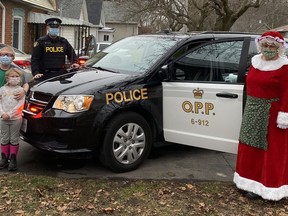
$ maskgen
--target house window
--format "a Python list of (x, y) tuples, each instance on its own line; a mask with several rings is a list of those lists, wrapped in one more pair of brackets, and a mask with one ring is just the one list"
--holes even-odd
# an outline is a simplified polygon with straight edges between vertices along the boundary
[(23, 28), (23, 18), (18, 16), (14, 16), (13, 19), (13, 31), (12, 46), (19, 49), (20, 50), (22, 50), (22, 44), (23, 46), (22, 42)]
[(104, 41), (109, 41), (109, 35), (104, 35)]

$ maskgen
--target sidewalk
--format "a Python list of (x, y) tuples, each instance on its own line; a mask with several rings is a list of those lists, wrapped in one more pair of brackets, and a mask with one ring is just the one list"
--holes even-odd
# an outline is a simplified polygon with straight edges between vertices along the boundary
[(236, 155), (208, 150), (178, 145), (170, 146), (165, 149), (164, 147), (156, 151), (154, 157), (153, 156), (147, 159), (145, 163), (138, 169), (129, 173), (115, 174), (112, 176), (120, 178), (147, 179), (189, 180), (206, 181), (230, 181), (232, 182), (236, 164)]
[(221, 181), (232, 182), (236, 163), (236, 155), (186, 146), (180, 145), (172, 145), (154, 149), (149, 158), (136, 170), (124, 173), (114, 173), (105, 167), (96, 160), (89, 159), (85, 160), (55, 160), (52, 155), (41, 152), (26, 143), (22, 141), (20, 144), (20, 150), (18, 160), (18, 171), (32, 174), (45, 175), (67, 178), (101, 178), (120, 179), (144, 179), (167, 180), (210, 181)]

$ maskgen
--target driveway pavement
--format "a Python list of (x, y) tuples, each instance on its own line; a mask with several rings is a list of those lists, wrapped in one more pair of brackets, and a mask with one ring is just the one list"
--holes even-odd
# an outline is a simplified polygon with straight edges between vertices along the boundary
[[(210, 181), (232, 181), (236, 162), (236, 155), (186, 146), (180, 145), (172, 145), (161, 147), (154, 149), (149, 158), (137, 170), (125, 173), (113, 173), (97, 161), (97, 159), (65, 159), (57, 158), (50, 154), (45, 153), (38, 150), (21, 140), (18, 161), (18, 172), (30, 174), (45, 175), (67, 178), (99, 178), (122, 179), (134, 179), (177, 180)], [(5, 173), (9, 171), (3, 170), (0, 173)]]

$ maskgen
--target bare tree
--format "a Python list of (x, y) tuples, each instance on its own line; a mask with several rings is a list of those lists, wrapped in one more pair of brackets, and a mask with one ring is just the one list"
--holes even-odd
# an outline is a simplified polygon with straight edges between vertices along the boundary
[[(211, 0), (211, 7), (214, 9), (217, 16), (216, 21), (214, 26), (214, 30), (230, 30), (230, 29), (238, 18), (244, 14), (247, 10), (247, 9), (252, 7), (257, 9), (260, 5), (260, 0), (246, 0), (238, 1), (239, 5), (239, 7), (235, 8), (235, 10), (232, 9), (231, 5), (229, 5), (229, 0)], [(234, 0), (234, 4), (236, 3)]]
[(258, 32), (261, 33), (264, 31), (282, 26), (287, 25), (287, 21), (288, 11), (287, 13), (288, 0), (273, 0), (275, 1), (267, 0), (263, 0), (259, 8), (249, 8), (245, 14), (245, 16), (240, 17), (235, 23), (232, 28), (233, 30), (238, 31)]
[(243, 0), (241, 1), (235, 0), (166, 0), (123, 0), (129, 3), (130, 16), (136, 16), (140, 19), (143, 26), (150, 25), (154, 25), (154, 28), (159, 30), (164, 27), (169, 27), (171, 30), (178, 31), (186, 25), (189, 31), (216, 30), (230, 30), (233, 24), (250, 8), (258, 8), (263, 0)]

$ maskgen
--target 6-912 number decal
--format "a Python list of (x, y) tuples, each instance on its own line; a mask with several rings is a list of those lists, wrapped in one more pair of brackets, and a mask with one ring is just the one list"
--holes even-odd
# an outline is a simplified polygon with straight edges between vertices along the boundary
[(207, 120), (200, 119), (196, 119), (192, 118), (191, 120), (191, 124), (194, 125), (205, 126), (209, 127), (209, 121)]

